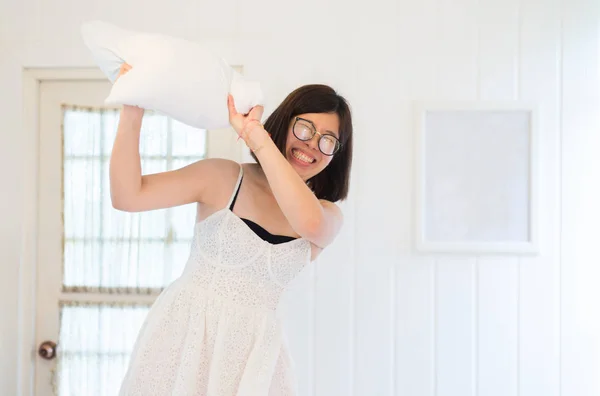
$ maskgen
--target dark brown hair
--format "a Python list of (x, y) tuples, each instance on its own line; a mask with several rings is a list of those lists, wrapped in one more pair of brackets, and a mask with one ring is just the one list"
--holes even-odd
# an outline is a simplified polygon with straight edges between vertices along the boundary
[[(333, 202), (346, 199), (349, 188), (349, 183), (352, 160), (353, 129), (350, 109), (347, 101), (329, 86), (315, 84), (302, 86), (290, 93), (271, 115), (267, 119), (264, 124), (265, 129), (270, 133), (274, 142), (284, 156), (285, 154), (288, 132), (291, 121), (297, 115), (309, 113), (336, 113), (339, 118), (339, 138), (342, 147), (333, 157), (327, 167), (307, 181), (307, 185), (312, 189), (318, 199), (323, 199)], [(252, 153), (252, 157), (259, 162), (256, 156)]]

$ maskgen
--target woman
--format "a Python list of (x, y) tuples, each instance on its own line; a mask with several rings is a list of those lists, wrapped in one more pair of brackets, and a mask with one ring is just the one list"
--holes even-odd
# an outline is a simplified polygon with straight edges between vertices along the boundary
[[(296, 395), (293, 370), (276, 312), (278, 302), (288, 283), (336, 237), (343, 221), (342, 214), (335, 202), (347, 198), (352, 152), (352, 126), (350, 110), (345, 100), (329, 87), (321, 85), (308, 85), (293, 91), (268, 118), (263, 126), (260, 121), (264, 109), (258, 105), (246, 115), (237, 113), (232, 98), (227, 98), (231, 125), (252, 151), (256, 164), (239, 164), (225, 159), (206, 159), (177, 170), (141, 176), (139, 140), (143, 109), (124, 105), (110, 162), (111, 197), (115, 208), (126, 211), (143, 211), (194, 203), (198, 206), (197, 221), (190, 256), (182, 275), (164, 290), (153, 306), (140, 332), (120, 394), (125, 395), (263, 396)], [(125, 64), (121, 75), (131, 68)]]

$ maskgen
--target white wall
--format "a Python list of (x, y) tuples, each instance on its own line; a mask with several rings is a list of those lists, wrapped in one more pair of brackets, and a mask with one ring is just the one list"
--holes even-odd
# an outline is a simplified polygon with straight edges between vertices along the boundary
[[(233, 63), (244, 65), (246, 74), (264, 81), (272, 106), (299, 83), (328, 82), (349, 98), (354, 109), (356, 132), (355, 165), (351, 200), (345, 205), (347, 225), (339, 240), (323, 256), (292, 293), (289, 307), (296, 310), (288, 326), (304, 395), (408, 396), (590, 396), (599, 394), (598, 330), (598, 291), (600, 255), (596, 245), (600, 220), (599, 155), (598, 3), (592, 0), (385, 0), (362, 2), (310, 0), (300, 3), (277, 0), (234, 1), (154, 1), (1, 0), (0, 5), (0, 166), (3, 182), (0, 198), (0, 352), (0, 390), (3, 395), (17, 395), (18, 289), (22, 210), (22, 158), (27, 151), (22, 134), (22, 67), (87, 66), (93, 65), (81, 42), (77, 26), (86, 19), (104, 19), (135, 28), (205, 40)], [(541, 147), (541, 256), (535, 257), (418, 256), (412, 252), (413, 190), (413, 147), (411, 101), (422, 99), (533, 100), (542, 104)]]

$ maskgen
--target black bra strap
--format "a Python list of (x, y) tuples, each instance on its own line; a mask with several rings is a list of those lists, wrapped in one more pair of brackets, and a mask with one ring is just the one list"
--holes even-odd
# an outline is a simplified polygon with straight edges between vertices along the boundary
[(241, 177), (239, 182), (238, 187), (231, 203), (229, 208), (232, 212), (234, 207), (234, 206), (238, 196), (241, 185), (241, 183), (243, 179), (243, 177)]

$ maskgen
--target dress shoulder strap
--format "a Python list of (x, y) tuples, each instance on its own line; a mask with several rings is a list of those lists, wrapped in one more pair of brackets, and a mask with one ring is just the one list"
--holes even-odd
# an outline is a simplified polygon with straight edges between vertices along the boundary
[(243, 168), (241, 164), (240, 163), (240, 168), (239, 175), (237, 180), (236, 185), (231, 196), (227, 205), (231, 211), (232, 209), (233, 211), (233, 207), (237, 198), (243, 177)]

